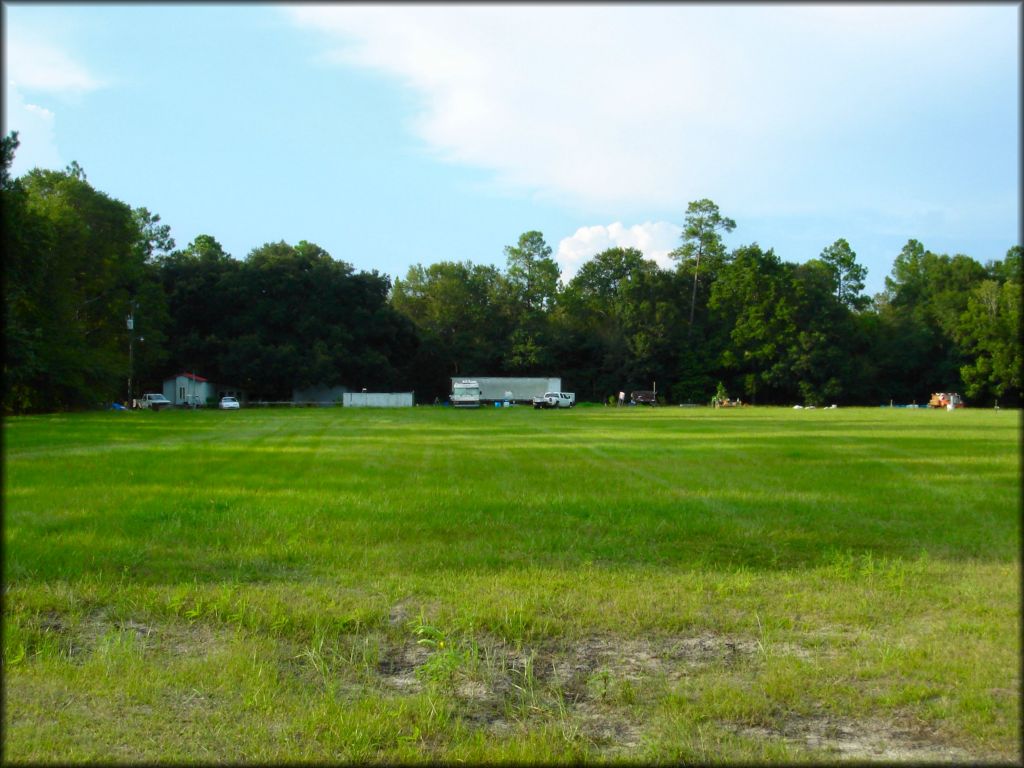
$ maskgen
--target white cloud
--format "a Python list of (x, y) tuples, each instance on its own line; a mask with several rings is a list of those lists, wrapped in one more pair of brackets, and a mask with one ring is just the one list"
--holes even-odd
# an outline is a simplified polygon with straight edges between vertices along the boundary
[(83, 65), (75, 60), (65, 51), (52, 44), (28, 38), (15, 37), (6, 40), (6, 70), (8, 83), (23, 91), (43, 91), (51, 93), (72, 94), (89, 92), (102, 87), (102, 83)]
[(22, 29), (14, 31), (10, 28), (5, 31), (5, 65), (4, 100), (6, 105), (3, 129), (4, 136), (12, 130), (18, 132), (19, 144), (12, 167), (12, 173), (17, 176), (35, 167), (56, 169), (64, 166), (57, 140), (57, 116), (51, 109), (29, 102), (25, 94), (44, 97), (74, 98), (103, 87), (103, 83), (84, 66), (59, 46), (43, 40), (39, 32)]
[(615, 247), (639, 249), (646, 258), (653, 260), (664, 268), (668, 268), (674, 263), (668, 254), (680, 245), (681, 227), (667, 222), (651, 222), (625, 227), (620, 221), (609, 224), (581, 227), (570, 237), (563, 238), (559, 243), (556, 260), (561, 268), (561, 279), (565, 283), (572, 279), (582, 264), (600, 252)]
[(54, 117), (54, 113), (47, 109), (34, 104), (25, 104), (24, 107), (27, 112), (47, 122), (52, 123)]
[(3, 122), (3, 136), (13, 130), (18, 132), (19, 145), (11, 169), (12, 175), (19, 176), (35, 167), (55, 169), (65, 166), (57, 146), (54, 113), (43, 107), (25, 101), (21, 93), (16, 88), (8, 87)]
[(688, 201), (709, 196), (731, 213), (785, 214), (850, 203), (863, 197), (869, 181), (824, 181), (834, 154), (866, 152), (867, 127), (897, 121), (949, 96), (945, 89), (986, 57), (975, 33), (998, 13), (1015, 24), (1014, 10), (923, 6), (408, 6), (340, 6), (294, 6), (285, 11), (296, 24), (325, 33), (336, 45), (329, 56), (336, 62), (364, 67), (398, 79), (421, 98), (413, 129), (443, 159), (493, 171), (497, 183), (578, 208), (612, 215), (684, 208)]

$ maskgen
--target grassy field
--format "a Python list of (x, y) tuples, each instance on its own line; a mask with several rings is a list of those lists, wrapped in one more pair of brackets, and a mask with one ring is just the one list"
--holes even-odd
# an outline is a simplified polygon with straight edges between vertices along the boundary
[(579, 408), (570, 411), (417, 409), (373, 411), (340, 408), (63, 415), (6, 419), (4, 426), (3, 750), (6, 762), (577, 761), (816, 762), (838, 760), (1021, 762), (1020, 641), (1020, 412), (1004, 411)]

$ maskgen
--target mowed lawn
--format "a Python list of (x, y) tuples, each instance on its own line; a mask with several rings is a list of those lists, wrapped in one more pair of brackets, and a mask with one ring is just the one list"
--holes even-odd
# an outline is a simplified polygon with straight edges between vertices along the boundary
[(4, 421), (3, 753), (8, 762), (283, 762), (833, 761), (872, 760), (1020, 762), (1020, 667), (1021, 420), (1019, 411), (614, 408), (582, 406), (571, 411), (421, 407), (406, 410), (312, 409), (107, 413), (11, 418)]

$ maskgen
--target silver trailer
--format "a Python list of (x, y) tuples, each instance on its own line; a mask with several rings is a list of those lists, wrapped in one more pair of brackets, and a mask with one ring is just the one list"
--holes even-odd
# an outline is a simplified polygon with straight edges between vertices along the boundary
[(414, 392), (390, 392), (386, 393), (370, 392), (345, 392), (343, 396), (343, 407), (393, 408), (414, 406)]
[(493, 377), (468, 376), (464, 377), (453, 377), (451, 380), (453, 393), (457, 384), (467, 380), (475, 381), (479, 387), (479, 402), (488, 402), (504, 401), (531, 404), (534, 398), (543, 397), (546, 392), (557, 392), (561, 390), (561, 377)]

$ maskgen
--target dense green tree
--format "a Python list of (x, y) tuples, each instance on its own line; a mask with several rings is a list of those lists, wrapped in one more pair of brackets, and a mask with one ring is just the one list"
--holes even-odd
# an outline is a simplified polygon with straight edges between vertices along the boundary
[(358, 272), (314, 243), (265, 243), (237, 261), (209, 234), (176, 251), (170, 228), (146, 208), (132, 208), (93, 188), (77, 162), (58, 172), (37, 169), (17, 179), (9, 172), (19, 141), (13, 132), (0, 142), (5, 302), (4, 410), (10, 412), (84, 407), (127, 394), (129, 376), (149, 390), (170, 373), (187, 369), (267, 399), (288, 398), (294, 388), (336, 385), (415, 389), (421, 402), (448, 394), (449, 376), (556, 374), (583, 399), (604, 400), (615, 391), (650, 387), (655, 380), (673, 401), (707, 402), (720, 385), (752, 402), (873, 403), (923, 401), (931, 391), (960, 389), (975, 401), (1019, 402), (1021, 391), (1021, 246), (1012, 246), (1004, 259), (982, 266), (969, 256), (936, 254), (910, 239), (895, 260), (883, 292), (870, 301), (862, 295), (866, 273), (846, 239), (838, 239), (805, 265), (788, 263), (754, 243), (727, 254), (721, 236), (736, 226), (708, 199), (690, 203), (675, 271), (663, 270), (636, 249), (612, 248), (594, 256), (565, 287), (542, 233), (530, 230), (505, 249), (506, 269), (450, 261), (415, 266), (394, 283), (376, 272)]
[(886, 374), (892, 388), (904, 398), (921, 400), (932, 391), (961, 390), (960, 371), (970, 360), (956, 340), (961, 318), (971, 293), (987, 276), (985, 268), (972, 258), (961, 254), (951, 256), (929, 252), (919, 241), (911, 239), (894, 261), (891, 275), (885, 278), (885, 292), (875, 299), (884, 322), (901, 339), (903, 347), (897, 368), (889, 369)]
[(29, 212), (28, 195), (21, 181), (11, 176), (10, 167), (19, 144), (17, 131), (2, 139), (0, 175), (0, 202), (3, 219), (4, 323), (3, 406), (6, 412), (19, 412), (46, 407), (35, 390), (36, 382), (45, 375), (43, 368), (45, 364), (41, 323), (45, 318), (46, 273), (34, 255), (34, 249), (47, 238), (52, 238), (52, 233), (42, 218)]
[(535, 231), (529, 231), (520, 236), (516, 246), (505, 246), (507, 282), (516, 299), (526, 311), (535, 312), (546, 310), (551, 307), (558, 292), (559, 280), (559, 269), (556, 262), (551, 258), (552, 250), (544, 240), (542, 233)]
[(170, 341), (172, 368), (197, 372), (221, 384), (242, 388), (253, 398), (273, 400), (290, 399), (294, 389), (337, 385), (372, 388), (405, 386), (399, 371), (415, 353), (416, 339), (412, 323), (389, 305), (390, 280), (375, 272), (355, 272), (348, 263), (334, 259), (321, 246), (301, 240), (295, 247), (284, 242), (268, 243), (252, 250), (244, 262), (232, 259), (212, 236), (200, 235), (185, 249), (159, 259), (175, 330)]
[(934, 324), (937, 329), (948, 334), (956, 327), (959, 315), (965, 307), (967, 297), (971, 290), (987, 276), (985, 268), (972, 258), (959, 254), (952, 257), (925, 250), (919, 241), (911, 239), (894, 261), (891, 276), (885, 277), (885, 297), (887, 304), (896, 309), (911, 312)]
[(986, 399), (1001, 399), (1005, 402), (1019, 403), (1021, 396), (1022, 355), (1021, 350), (1021, 311), (1020, 246), (1016, 246), (1008, 251), (1005, 262), (989, 266), (989, 273), (1004, 279), (985, 279), (971, 291), (964, 311), (961, 315), (956, 337), (969, 357), (961, 369), (966, 395), (971, 398)]
[(838, 402), (849, 403), (850, 380), (856, 375), (850, 364), (853, 347), (851, 336), (854, 326), (850, 312), (852, 299), (856, 298), (855, 294), (835, 293), (835, 274), (826, 263), (816, 260), (812, 260), (806, 264), (791, 266), (792, 298), (795, 309), (795, 337), (788, 341), (788, 355), (792, 378), (796, 385), (801, 400), (806, 404), (819, 405)]
[(628, 385), (631, 353), (629, 348), (626, 305), (629, 285), (640, 279), (640, 273), (645, 267), (642, 253), (635, 249), (612, 248), (599, 253), (583, 264), (562, 293), (554, 321), (561, 330), (563, 345), (558, 354), (559, 361), (573, 361), (568, 373), (578, 391), (593, 399), (602, 399)]
[(864, 309), (870, 302), (869, 298), (862, 295), (867, 269), (856, 262), (856, 254), (845, 239), (840, 238), (823, 250), (819, 258), (827, 269), (833, 285), (836, 299), (851, 310)]
[(424, 344), (414, 369), (417, 389), (429, 400), (447, 395), (450, 388), (449, 377), (503, 373), (503, 354), (513, 328), (502, 298), (508, 291), (505, 281), (498, 268), (487, 265), (442, 261), (426, 267), (418, 264), (410, 267), (404, 280), (396, 279), (392, 293), (392, 306), (413, 320)]
[(567, 292), (599, 309), (605, 306), (608, 301), (613, 303), (622, 299), (629, 283), (635, 280), (644, 267), (644, 257), (642, 252), (634, 248), (613, 247), (597, 254), (581, 266), (567, 287)]
[[(156, 288), (139, 244), (143, 236), (130, 207), (93, 188), (76, 162), (62, 172), (37, 169), (14, 181), (5, 169), (4, 201), (6, 321), (8, 326), (5, 408), (9, 410), (46, 410), (82, 407), (127, 396), (129, 342), (126, 319), (132, 308), (142, 306), (156, 316), (161, 312), (162, 294)], [(9, 140), (4, 150), (9, 158), (17, 143)]]
[(153, 214), (145, 207), (133, 209), (133, 216), (139, 235), (136, 244), (143, 262), (151, 262), (173, 251), (175, 247), (175, 242), (171, 234), (169, 225), (159, 223), (162, 219), (158, 214)]
[(985, 268), (989, 278), (1002, 283), (1007, 282), (1022, 282), (1022, 259), (1024, 259), (1024, 247), (1016, 244), (1008, 250), (1003, 260), (988, 263)]
[(707, 198), (689, 203), (687, 210), (682, 235), (682, 245), (671, 253), (671, 257), (679, 262), (680, 268), (693, 275), (693, 286), (690, 303), (689, 323), (692, 329), (697, 303), (699, 279), (702, 259), (704, 261), (705, 283), (709, 285), (714, 281), (716, 274), (728, 257), (720, 232), (732, 232), (736, 225), (735, 220), (722, 216), (717, 205)]
[(676, 367), (675, 360), (678, 349), (685, 341), (681, 334), (683, 325), (676, 283), (672, 274), (661, 269), (652, 261), (646, 259), (622, 287), (621, 316), (630, 359), (624, 377), (630, 389), (647, 389), (654, 386), (657, 380), (662, 380), (660, 392), (668, 391), (671, 385), (666, 376)]
[(11, 188), (13, 181), (10, 172), (17, 149), (20, 144), (17, 131), (13, 131), (8, 135), (0, 138), (0, 189), (7, 190)]
[[(659, 376), (669, 377), (678, 342), (679, 314), (674, 276), (662, 270), (652, 261), (646, 260), (640, 251), (632, 248), (612, 248), (599, 253), (582, 266), (560, 296), (554, 321), (562, 333), (557, 358), (578, 391), (593, 399), (604, 400), (607, 396), (624, 389), (648, 388)], [(663, 391), (670, 382), (662, 378)]]
[(508, 288), (507, 300), (501, 301), (503, 313), (511, 319), (512, 327), (503, 359), (505, 370), (511, 373), (535, 375), (547, 373), (553, 361), (550, 352), (551, 331), (549, 314), (554, 306), (559, 290), (559, 268), (551, 256), (552, 251), (539, 231), (529, 231), (520, 236), (516, 245), (505, 247), (506, 263), (505, 281)]
[(736, 249), (729, 264), (722, 269), (712, 288), (709, 306), (728, 330), (729, 342), (722, 354), (721, 365), (739, 385), (730, 387), (731, 392), (742, 389), (748, 402), (757, 402), (759, 398), (767, 402), (794, 395), (795, 389), (787, 348), (797, 332), (795, 303), (792, 295), (789, 271), (772, 249), (764, 251), (756, 243)]
[(981, 399), (991, 397), (998, 399), (1009, 393), (1011, 401), (1020, 402), (1022, 358), (1020, 340), (1020, 322), (1021, 288), (1019, 284), (1008, 282), (1001, 285), (995, 281), (985, 280), (972, 292), (961, 320), (961, 330), (958, 335), (970, 357), (961, 370), (968, 397)]
[(836, 294), (834, 273), (826, 262), (818, 259), (799, 265), (781, 261), (771, 249), (764, 251), (756, 243), (736, 250), (731, 261), (721, 272), (712, 289), (711, 307), (722, 329), (728, 332), (728, 339), (720, 345), (723, 376), (733, 383), (731, 389), (742, 391), (748, 401), (771, 402), (800, 402), (817, 405), (833, 402), (851, 403), (857, 389), (851, 382), (858, 374), (852, 362), (858, 350), (852, 338), (857, 325), (848, 305)]
[(231, 346), (240, 343), (234, 329), (235, 319), (246, 312), (246, 301), (240, 279), (241, 263), (229, 256), (211, 235), (199, 235), (184, 249), (159, 258), (160, 276), (167, 299), (168, 311), (171, 321), (167, 330), (168, 368), (162, 375), (168, 375), (182, 371), (194, 371), (212, 380), (235, 385), (233, 380), (225, 380), (232, 371), (221, 369), (221, 361)]
[[(134, 395), (140, 394), (142, 389), (159, 390), (168, 356), (167, 345), (167, 331), (171, 320), (157, 265), (162, 258), (170, 254), (176, 245), (169, 226), (161, 223), (161, 217), (144, 207), (133, 209), (132, 213), (137, 233), (134, 260), (145, 266), (130, 304), (134, 328), (131, 332), (133, 353), (131, 363)], [(137, 388), (135, 381), (143, 386)]]
[(224, 379), (266, 399), (289, 399), (294, 388), (343, 385), (353, 388), (392, 388), (398, 385), (398, 368), (415, 351), (416, 341), (411, 322), (394, 311), (388, 303), (390, 280), (376, 272), (355, 272), (350, 264), (333, 259), (323, 248), (303, 240), (294, 247), (282, 242), (268, 243), (251, 251), (232, 283), (237, 314), (224, 320), (230, 335), (244, 340), (242, 344), (229, 343), (218, 361)]

